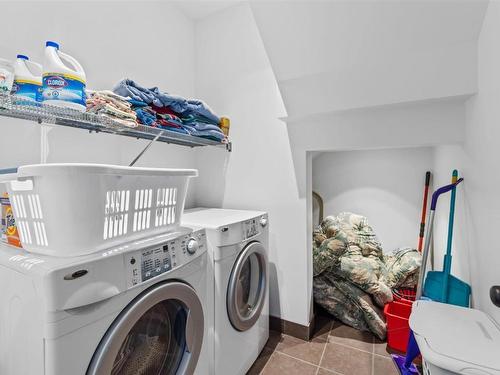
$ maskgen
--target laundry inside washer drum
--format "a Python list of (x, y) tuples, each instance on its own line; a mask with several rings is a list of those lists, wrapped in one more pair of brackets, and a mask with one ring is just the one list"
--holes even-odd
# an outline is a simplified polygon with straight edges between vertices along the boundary
[(186, 324), (186, 311), (176, 300), (168, 300), (155, 305), (141, 317), (130, 331), (120, 348), (113, 364), (112, 375), (160, 375), (175, 374), (183, 358), (186, 343), (184, 335)]

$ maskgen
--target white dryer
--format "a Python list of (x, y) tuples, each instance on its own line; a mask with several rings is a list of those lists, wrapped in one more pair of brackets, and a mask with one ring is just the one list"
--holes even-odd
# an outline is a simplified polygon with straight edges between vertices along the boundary
[(268, 247), (268, 215), (263, 212), (217, 209), (192, 209), (184, 212), (183, 223), (206, 228), (208, 240), (209, 275), (214, 274), (213, 286), (214, 300), (214, 323), (209, 332), (213, 335), (214, 345), (214, 361), (210, 372), (217, 375), (232, 375), (245, 374), (256, 359), (268, 340), (269, 334), (268, 271), (267, 251)]
[(19, 249), (0, 245), (0, 375), (84, 375), (207, 374), (209, 361), (203, 341), (208, 339), (204, 310), (206, 302), (206, 272), (207, 260), (205, 231), (180, 228), (177, 232), (133, 242), (102, 252), (75, 258), (61, 258), (31, 254)]

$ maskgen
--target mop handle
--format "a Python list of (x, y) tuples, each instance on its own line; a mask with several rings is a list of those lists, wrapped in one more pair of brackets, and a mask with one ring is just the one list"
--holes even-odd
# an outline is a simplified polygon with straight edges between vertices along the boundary
[(435, 210), (431, 208), (429, 218), (429, 222), (427, 232), (425, 239), (425, 244), (424, 249), (422, 253), (421, 267), (420, 268), (416, 294), (416, 300), (420, 299), (422, 295), (423, 283), (426, 270), (427, 263), (432, 236), (433, 230), (432, 231), (434, 220)]
[(449, 185), (444, 186), (438, 189), (433, 193), (431, 203), (429, 222), (427, 233), (425, 240), (425, 244), (424, 249), (422, 255), (422, 260), (417, 287), (416, 300), (420, 299), (422, 295), (423, 284), (429, 252), (430, 246), (432, 240), (433, 226), (436, 207), (439, 196), (450, 191), (460, 183), (463, 181), (463, 178), (459, 178), (456, 182)]
[(459, 178), (456, 182), (449, 185), (444, 186), (435, 191), (432, 196), (431, 205), (431, 210), (435, 211), (437, 204), (437, 203), (439, 196), (451, 190), (463, 181), (463, 178)]
[(427, 170), (426, 174), (424, 192), (424, 196), (422, 209), (421, 218), (419, 237), (418, 246), (418, 250), (421, 254), (422, 248), (425, 231), (426, 212), (427, 210), (428, 196), (429, 186), (430, 184), (431, 172)]

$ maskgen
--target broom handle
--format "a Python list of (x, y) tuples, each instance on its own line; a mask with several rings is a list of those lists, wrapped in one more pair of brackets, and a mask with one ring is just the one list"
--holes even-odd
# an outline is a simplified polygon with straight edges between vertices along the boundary
[(422, 208), (421, 219), (419, 237), (418, 246), (418, 250), (421, 254), (422, 252), (423, 240), (424, 239), (425, 229), (426, 213), (427, 209), (428, 195), (431, 175), (431, 171), (427, 171), (426, 174), (424, 192), (423, 204)]
[(427, 231), (427, 235), (425, 237), (425, 244), (422, 256), (421, 264), (417, 286), (416, 296), (416, 300), (420, 299), (422, 295), (424, 277), (425, 275), (430, 246), (432, 240), (433, 226), (434, 220), (435, 210), (431, 208), (429, 218), (429, 223)]
[(426, 237), (424, 249), (422, 255), (422, 262), (421, 267), (419, 273), (419, 277), (417, 286), (417, 290), (416, 299), (420, 299), (422, 295), (423, 285), (429, 251), (432, 238), (433, 230), (434, 217), (438, 199), (441, 194), (447, 193), (463, 181), (463, 178), (459, 178), (456, 183), (444, 186), (438, 189), (433, 193), (431, 203), (430, 211), (429, 224)]
[[(451, 189), (450, 208), (449, 217), (448, 234), (446, 254), (445, 253), (443, 264), (443, 271), (444, 275), (442, 293), (442, 301), (446, 304), (448, 301), (448, 286), (449, 276), (451, 272), (451, 268), (452, 256), (451, 257), (453, 235), (454, 221), (455, 208), (456, 194), (456, 185)], [(456, 183), (458, 178), (458, 171), (454, 169), (452, 176), (452, 184)]]

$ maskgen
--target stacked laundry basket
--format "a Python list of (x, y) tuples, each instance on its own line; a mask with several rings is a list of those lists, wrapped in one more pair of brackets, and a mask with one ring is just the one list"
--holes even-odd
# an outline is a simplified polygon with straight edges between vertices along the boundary
[(74, 256), (88, 254), (132, 240), (174, 230), (179, 226), (186, 196), (189, 178), (197, 175), (197, 170), (138, 168), (91, 164), (41, 164), (20, 167), (15, 173), (0, 175), (0, 180), (7, 181), (6, 185), (14, 211), (23, 247), (28, 251), (42, 254), (62, 256)]

